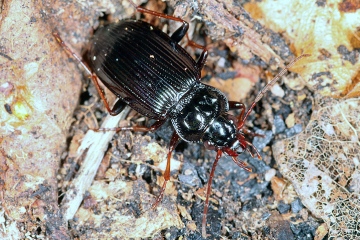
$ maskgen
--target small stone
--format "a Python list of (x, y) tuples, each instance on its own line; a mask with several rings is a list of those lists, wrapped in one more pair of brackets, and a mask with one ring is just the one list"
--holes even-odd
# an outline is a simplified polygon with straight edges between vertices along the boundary
[(291, 209), (293, 213), (297, 213), (300, 212), (301, 208), (302, 210), (304, 206), (303, 205), (300, 199), (298, 198), (296, 198), (291, 204)]
[(193, 187), (201, 187), (201, 181), (197, 173), (196, 169), (194, 165), (188, 162), (185, 162), (183, 166), (182, 175), (181, 173), (178, 177), (180, 181), (181, 182), (187, 185), (189, 185)]
[(280, 201), (277, 208), (280, 213), (282, 214), (287, 213), (290, 209), (290, 205), (288, 204), (286, 204), (282, 201)]
[(265, 181), (271, 181), (271, 180), (276, 174), (276, 170), (272, 168), (268, 170), (267, 170), (265, 174)]
[(292, 127), (293, 128), (287, 129), (285, 131), (286, 137), (288, 137), (288, 138), (293, 136), (301, 132), (302, 130), (302, 126), (301, 124), (297, 124)]
[(286, 124), (288, 128), (292, 128), (295, 124), (295, 115), (296, 114), (292, 113), (290, 114), (289, 114), (285, 121)]
[(271, 89), (272, 94), (278, 97), (283, 98), (285, 96), (285, 92), (284, 91), (280, 86), (279, 84), (275, 84)]
[(273, 136), (273, 132), (271, 131), (265, 131), (260, 129), (255, 132), (258, 134), (264, 135), (264, 137), (254, 137), (253, 144), (256, 148), (260, 151), (271, 141)]
[(274, 118), (274, 124), (275, 130), (275, 134), (278, 134), (284, 132), (286, 128), (284, 120), (278, 115), (277, 114)]

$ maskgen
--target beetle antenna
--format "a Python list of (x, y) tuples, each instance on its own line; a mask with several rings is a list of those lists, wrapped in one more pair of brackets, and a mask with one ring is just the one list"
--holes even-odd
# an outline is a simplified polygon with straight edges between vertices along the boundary
[(129, 3), (136, 9), (138, 7), (132, 0), (128, 0)]
[(242, 119), (239, 123), (237, 127), (238, 130), (242, 128), (247, 118), (248, 117), (258, 101), (262, 100), (261, 99), (264, 95), (269, 89), (271, 87), (276, 83), (276, 81), (280, 79), (295, 63), (304, 57), (307, 57), (312, 55), (310, 54), (303, 54), (294, 59), (283, 69), (268, 83), (266, 85), (259, 93)]

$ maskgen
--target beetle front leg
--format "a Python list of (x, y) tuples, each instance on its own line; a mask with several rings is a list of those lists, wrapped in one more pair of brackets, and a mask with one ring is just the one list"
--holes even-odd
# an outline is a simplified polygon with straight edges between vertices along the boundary
[(170, 165), (172, 153), (177, 145), (179, 141), (180, 138), (178, 134), (174, 131), (170, 142), (169, 149), (167, 156), (167, 163), (166, 168), (164, 174), (164, 182), (160, 191), (160, 193), (157, 198), (154, 204), (152, 205), (152, 209), (155, 209), (161, 201), (163, 197), (166, 187), (167, 182), (170, 180)]
[(242, 111), (246, 111), (243, 109), (245, 109), (245, 105), (243, 103), (235, 101), (228, 101), (229, 109), (232, 110), (242, 109)]
[(234, 101), (228, 101), (229, 107), (230, 110), (234, 110), (241, 109), (240, 115), (237, 118), (238, 122), (241, 122), (245, 113), (246, 108), (244, 104), (240, 102)]

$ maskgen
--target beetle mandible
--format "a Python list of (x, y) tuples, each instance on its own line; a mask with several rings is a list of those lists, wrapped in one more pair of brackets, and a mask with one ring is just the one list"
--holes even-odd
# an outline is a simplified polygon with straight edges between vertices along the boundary
[[(140, 131), (154, 131), (170, 119), (175, 130), (172, 135), (167, 156), (167, 163), (164, 175), (164, 181), (160, 193), (152, 207), (155, 208), (162, 200), (167, 183), (170, 179), (170, 161), (172, 153), (180, 139), (189, 142), (202, 142), (206, 148), (217, 152), (207, 184), (206, 196), (202, 224), (202, 235), (206, 237), (206, 216), (208, 209), (212, 181), (217, 164), (223, 153), (231, 157), (236, 164), (247, 171), (252, 171), (245, 163), (237, 158), (240, 153), (247, 151), (253, 156), (261, 157), (258, 151), (247, 138), (247, 133), (243, 128), (247, 118), (256, 104), (263, 96), (266, 91), (297, 61), (308, 54), (301, 55), (293, 60), (264, 87), (247, 110), (244, 104), (236, 101), (228, 101), (224, 93), (213, 87), (201, 83), (201, 71), (206, 61), (208, 52), (206, 48), (191, 41), (187, 44), (203, 50), (200, 56), (196, 62), (179, 44), (189, 28), (189, 24), (182, 19), (153, 11), (143, 8), (128, 0), (138, 12), (151, 14), (160, 17), (180, 22), (183, 24), (170, 36), (146, 22), (133, 20), (126, 20), (100, 27), (95, 33), (89, 45), (86, 56), (87, 64), (64, 43), (57, 32), (52, 33), (58, 42), (71, 56), (79, 61), (86, 71), (91, 77), (110, 115), (117, 115), (128, 105), (141, 114), (157, 121), (152, 126), (148, 127), (135, 126), (131, 127), (120, 127), (112, 130), (121, 131), (125, 130)], [(98, 82), (99, 78), (106, 87), (119, 98), (111, 109)], [(229, 115), (228, 110), (241, 109), (239, 116)]]

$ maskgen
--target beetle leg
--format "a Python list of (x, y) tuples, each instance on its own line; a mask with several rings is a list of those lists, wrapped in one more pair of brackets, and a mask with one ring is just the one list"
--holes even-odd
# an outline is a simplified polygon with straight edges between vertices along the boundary
[(254, 157), (253, 153), (250, 151), (250, 147), (253, 149), (258, 159), (261, 160), (262, 158), (256, 147), (251, 143), (248, 141), (246, 141), (246, 143), (248, 147), (246, 149), (252, 156), (253, 157)]
[(167, 163), (166, 168), (164, 174), (164, 182), (160, 191), (160, 193), (156, 199), (155, 203), (152, 205), (152, 209), (156, 208), (161, 201), (163, 197), (166, 187), (167, 182), (170, 180), (170, 168), (171, 156), (173, 151), (177, 145), (179, 141), (180, 138), (178, 134), (174, 131), (170, 142), (169, 149), (167, 156)]
[(234, 101), (228, 101), (230, 111), (231, 110), (241, 109), (240, 115), (238, 117), (238, 121), (239, 123), (242, 119), (245, 113), (245, 111), (246, 109), (244, 104), (240, 102)]
[[(172, 20), (180, 22), (182, 22), (184, 26), (184, 23), (188, 24), (184, 20), (178, 17), (171, 16), (163, 13), (158, 12), (144, 8), (137, 5), (131, 0), (128, 0), (130, 3), (136, 10), (137, 11), (141, 13), (145, 13), (153, 15), (158, 17)], [(188, 29), (183, 29), (186, 31), (183, 34), (184, 36), (187, 30)], [(178, 40), (180, 41), (182, 38), (182, 37)]]
[(189, 24), (187, 22), (183, 21), (181, 26), (172, 34), (170, 38), (174, 41), (178, 43), (179, 42), (181, 41), (186, 34), (189, 28)]
[(65, 50), (68, 55), (76, 59), (82, 66), (85, 70), (89, 76), (93, 74), (92, 73), (90, 69), (85, 63), (82, 59), (82, 58), (78, 56), (75, 52), (70, 49), (64, 41), (63, 41), (58, 32), (54, 31), (52, 34), (60, 46)]
[(218, 162), (221, 157), (223, 152), (219, 149), (218, 151), (217, 149), (217, 154), (214, 162), (212, 168), (211, 173), (210, 173), (207, 185), (206, 198), (204, 206), (203, 216), (202, 223), (202, 235), (205, 239), (206, 237), (206, 218), (208, 210), (209, 204), (209, 197), (211, 193), (211, 186), (214, 175), (215, 170)]
[(188, 41), (187, 46), (190, 46), (196, 48), (201, 49), (203, 50), (198, 60), (197, 61), (196, 66), (197, 64), (197, 68), (201, 70), (204, 66), (205, 65), (208, 54), (207, 48), (204, 46), (200, 45), (189, 39), (188, 34), (186, 34), (187, 39)]
[[(134, 126), (124, 127), (110, 128), (106, 128), (92, 129), (97, 132), (102, 131), (117, 131), (115, 132), (123, 131), (148, 132), (150, 131), (151, 132), (155, 131), (165, 123), (166, 119), (164, 120), (157, 120), (154, 124), (149, 127), (143, 126)], [(116, 107), (116, 104), (115, 105)]]
[(119, 114), (125, 107), (127, 104), (120, 99), (118, 99), (112, 109), (110, 107), (108, 102), (105, 97), (103, 89), (101, 88), (99, 84), (97, 75), (93, 73), (92, 73), (91, 77), (98, 92), (100, 97), (103, 101), (106, 108), (110, 115), (115, 116)]
[(196, 48), (201, 49), (203, 50), (196, 64), (198, 69), (202, 69), (205, 63), (207, 58), (208, 52), (205, 46), (200, 45), (189, 39), (187, 32), (189, 25), (187, 22), (183, 21), (183, 25), (180, 27), (171, 35), (171, 39), (176, 42), (180, 42), (182, 38), (183, 38), (185, 34), (188, 40), (187, 45), (188, 46)]
[(207, 58), (208, 52), (205, 46), (200, 45), (189, 39), (187, 32), (189, 26), (190, 25), (186, 22), (184, 20), (182, 26), (177, 29), (171, 36), (171, 39), (176, 42), (180, 42), (182, 38), (186, 35), (188, 42), (187, 41), (187, 46), (193, 47), (195, 48), (202, 49), (203, 50), (196, 64), (198, 69), (202, 69), (205, 64)]
[[(199, 58), (196, 63), (198, 69), (201, 69), (199, 70), (203, 69), (204, 65), (205, 65), (208, 54), (208, 52), (206, 48), (204, 47), (202, 52)], [(192, 42), (191, 40), (189, 43)]]
[[(236, 159), (236, 156), (237, 158), (239, 154), (233, 150), (229, 148), (224, 148), (221, 150), (227, 154), (227, 155), (231, 156), (236, 164), (243, 169), (249, 172), (252, 172), (252, 169), (249, 167), (246, 166), (248, 165), (244, 162), (240, 160)], [(245, 141), (245, 148), (247, 148), (246, 143)], [(236, 161), (234, 159), (235, 157)]]
[[(132, 0), (128, 0), (130, 3), (138, 12), (150, 14), (159, 17), (176, 21), (182, 23), (182, 26), (180, 27), (171, 35), (171, 39), (176, 42), (180, 42), (185, 35), (187, 36), (186, 34), (188, 30), (189, 26), (189, 24), (181, 18), (172, 16), (154, 11), (141, 7), (135, 4)], [(202, 69), (206, 61), (208, 53), (206, 48), (188, 39), (188, 45), (194, 47), (198, 48), (203, 50), (197, 62), (197, 65), (198, 69)]]
[(252, 172), (252, 169), (246, 166), (248, 165), (244, 162), (240, 160), (233, 156), (232, 159), (236, 165), (237, 164), (240, 168), (242, 168), (248, 171), (248, 172)]
[[(244, 122), (243, 117), (245, 113), (246, 108), (244, 104), (240, 102), (234, 101), (228, 101), (229, 107), (230, 110), (241, 109), (241, 111), (238, 117), (237, 116), (238, 126), (243, 120)], [(239, 131), (239, 128), (238, 129)]]
[(242, 129), (242, 133), (243, 132), (247, 135), (249, 135), (253, 137), (259, 137), (263, 138), (266, 136), (262, 134), (255, 133), (248, 129), (244, 126)]
[(81, 57), (80, 57), (68, 47), (64, 41), (63, 41), (58, 32), (54, 32), (52, 33), (54, 37), (59, 44), (67, 53), (69, 55), (76, 59), (82, 66), (86, 72), (91, 77), (100, 96), (104, 103), (107, 110), (108, 110), (109, 114), (113, 116), (117, 115), (125, 108), (126, 104), (121, 100), (120, 99), (117, 101), (112, 109), (110, 109), (109, 105), (99, 84), (97, 76), (93, 73), (91, 71), (89, 67), (83, 61)]

